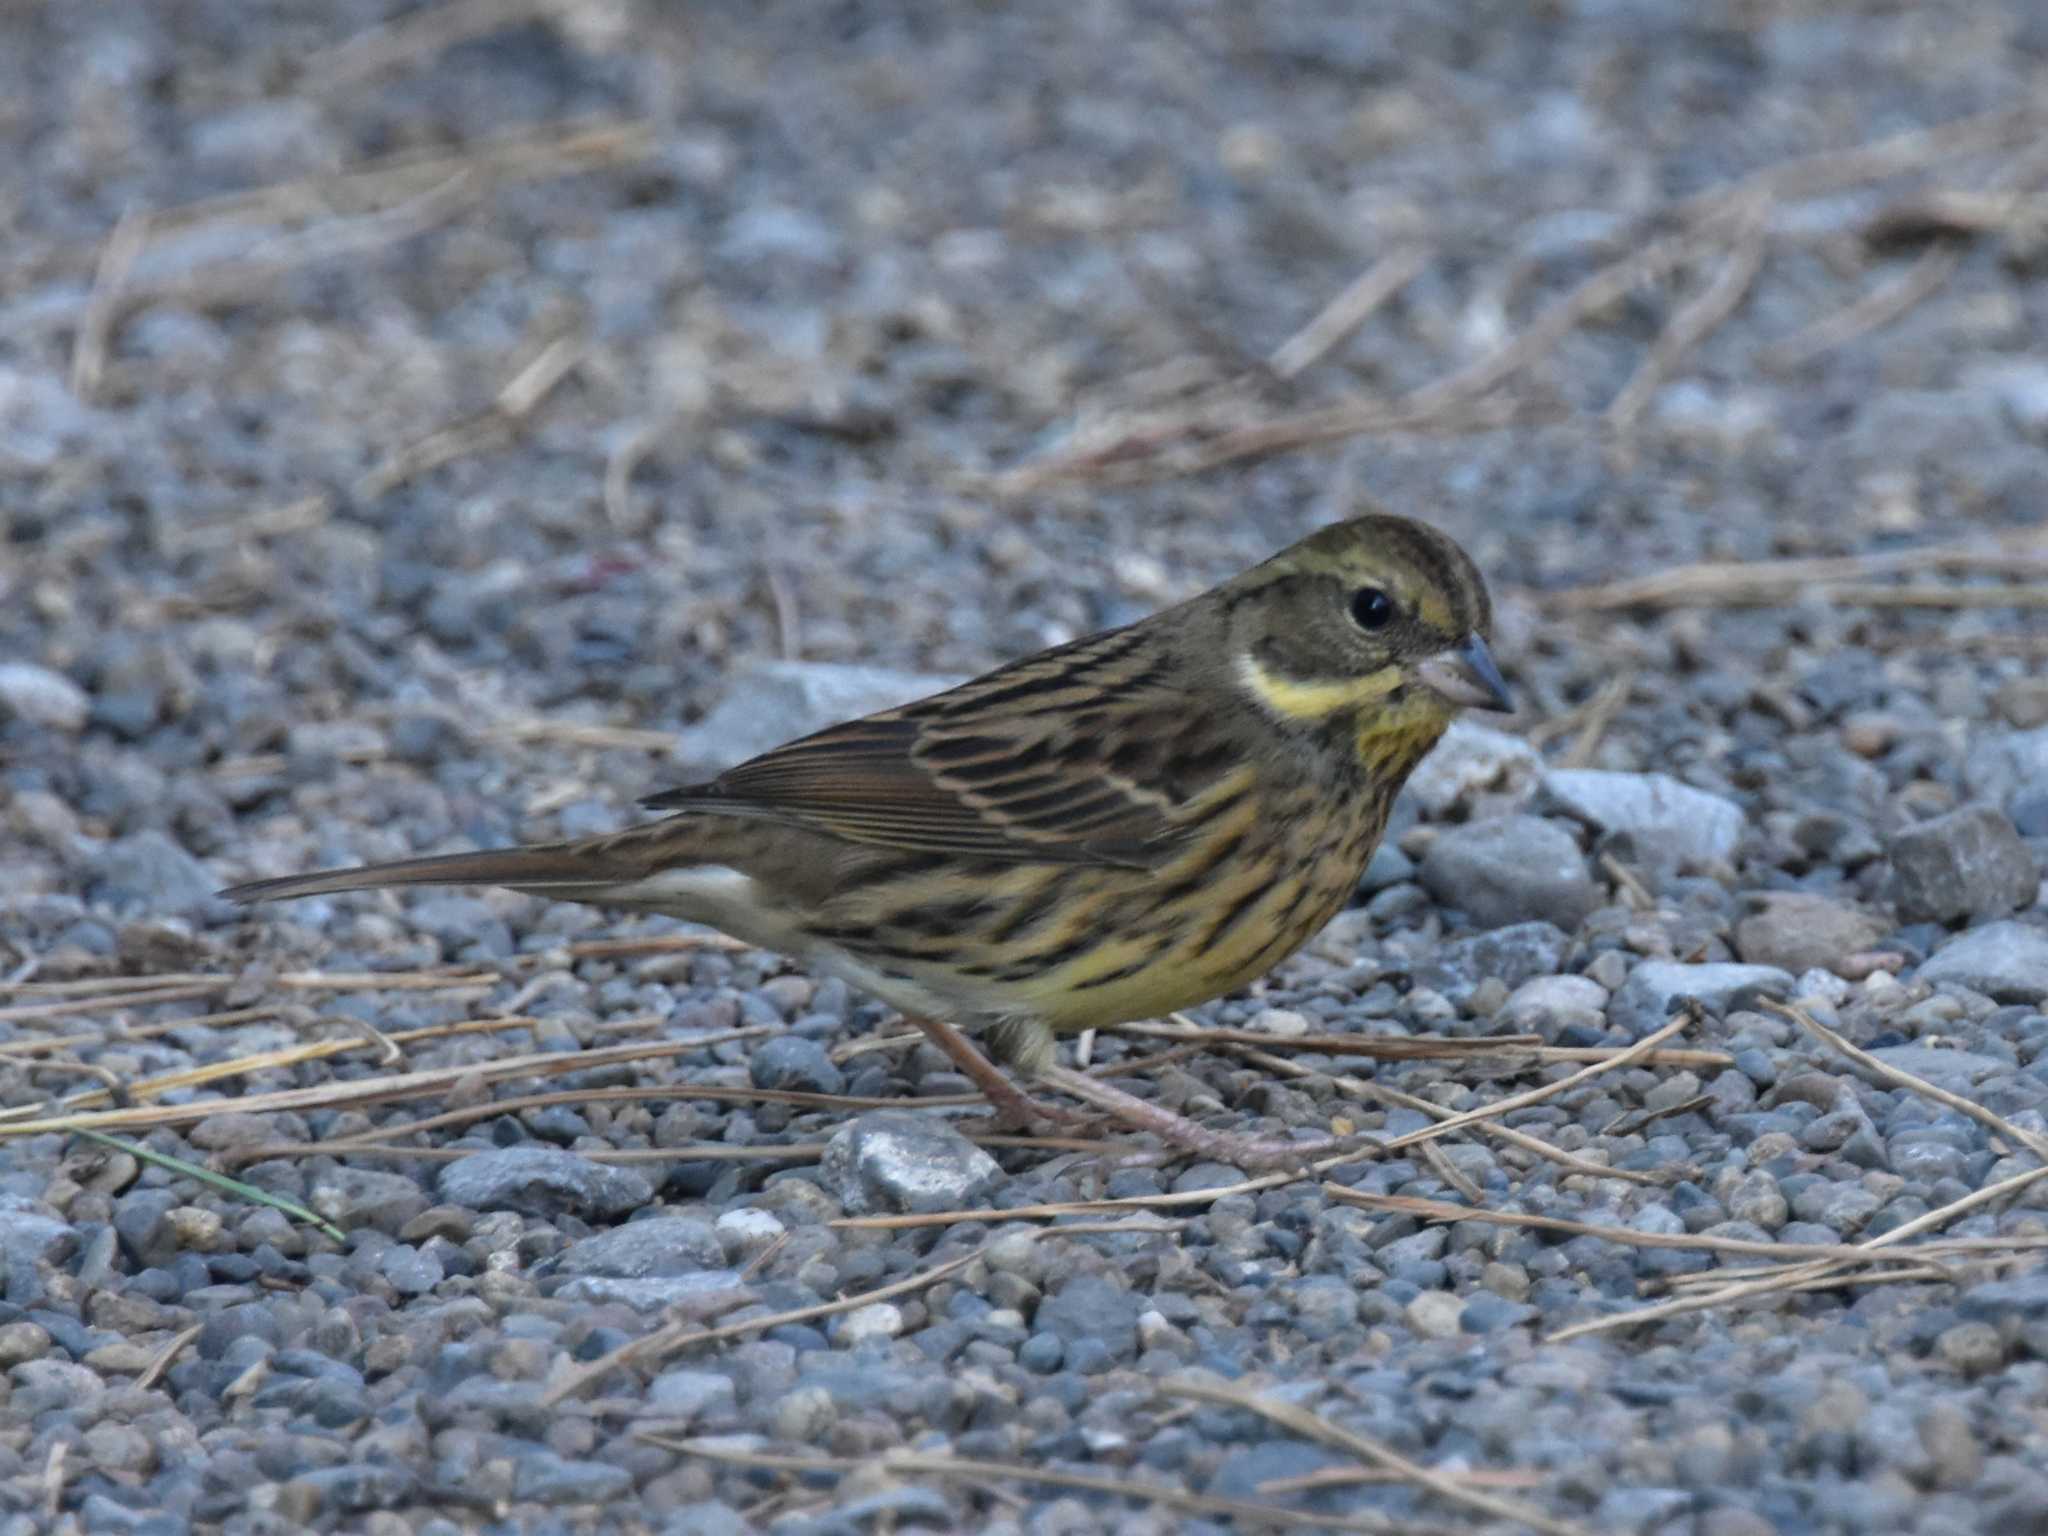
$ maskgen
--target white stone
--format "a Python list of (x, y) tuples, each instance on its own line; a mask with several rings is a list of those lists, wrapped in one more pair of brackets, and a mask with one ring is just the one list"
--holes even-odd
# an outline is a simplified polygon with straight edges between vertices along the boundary
[(40, 727), (72, 733), (81, 730), (89, 714), (90, 700), (85, 691), (67, 677), (47, 667), (27, 662), (0, 663), (0, 706), (13, 715)]
[(842, 1347), (853, 1348), (872, 1341), (892, 1339), (900, 1335), (904, 1327), (904, 1317), (900, 1308), (891, 1303), (879, 1302), (859, 1307), (840, 1318), (834, 1341)]

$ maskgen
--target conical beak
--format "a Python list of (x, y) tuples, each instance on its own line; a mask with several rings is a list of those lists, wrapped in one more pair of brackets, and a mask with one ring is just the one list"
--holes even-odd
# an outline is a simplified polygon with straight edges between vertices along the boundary
[(1483, 638), (1475, 632), (1455, 646), (1430, 657), (1415, 666), (1416, 679), (1447, 702), (1457, 705), (1500, 712), (1512, 712), (1515, 706), (1507, 686)]

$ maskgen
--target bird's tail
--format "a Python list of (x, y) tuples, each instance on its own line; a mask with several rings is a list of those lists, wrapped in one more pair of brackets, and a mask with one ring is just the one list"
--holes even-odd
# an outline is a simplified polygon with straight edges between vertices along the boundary
[(574, 899), (582, 892), (598, 893), (645, 874), (636, 861), (618, 858), (615, 838), (594, 839), (425, 857), (253, 881), (228, 888), (219, 893), (225, 899), (242, 903), (288, 899), (391, 886), (426, 885), (490, 885)]

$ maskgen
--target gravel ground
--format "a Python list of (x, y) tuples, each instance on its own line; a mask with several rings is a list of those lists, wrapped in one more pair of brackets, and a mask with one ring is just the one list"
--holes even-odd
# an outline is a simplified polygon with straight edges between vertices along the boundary
[[(1942, 1214), (1946, 1272), (1761, 1296), (1562, 1340), (1759, 1258), (1669, 1239), (1863, 1243), (2042, 1166), (2048, 1128), (2048, 708), (2040, 602), (2048, 457), (2047, 123), (1986, 116), (2048, 98), (2048, 12), (2028, 0), (1948, 6), (1662, 3), (999, 7), (633, 4), (186, 4), (11, 6), (0, 20), (0, 99), (16, 152), (0, 173), (0, 1083), (14, 1111), (0, 1155), (0, 1532), (1159, 1532), (1258, 1528), (1194, 1492), (1356, 1529), (1517, 1529), (1517, 1514), (1355, 1477), (1353, 1430), (1491, 1497), (1597, 1532), (2020, 1532), (2048, 1524), (2048, 1181)], [(1269, 1040), (1174, 1057), (1138, 1033), (1093, 1042), (1126, 1084), (1220, 1125), (1412, 1132), (1587, 1066), (1501, 1048), (1389, 1061), (1382, 1041), (1528, 1034), (1608, 1058), (1696, 1000), (1676, 1057), (1624, 1065), (1441, 1141), (1246, 1190), (1237, 1170), (964, 1139), (958, 1079), (864, 998), (665, 923), (464, 890), (230, 910), (211, 891), (255, 874), (616, 826), (640, 796), (742, 746), (1147, 610), (1219, 579), (1371, 495), (1463, 539), (1501, 594), (1499, 653), (1526, 705), (1504, 735), (1464, 728), (1421, 774), (1352, 911), (1265, 983), (1196, 1017)], [(132, 1141), (308, 1204), (338, 1237), (117, 1146), (19, 1126), (38, 1107), (98, 1109), (132, 1100)], [(1406, 402), (1412, 422), (1255, 459), (1231, 430), (1264, 422), (1295, 443), (1345, 404)], [(1378, 262), (1407, 277), (1356, 335), (1275, 351)], [(1700, 202), (1736, 177), (1957, 121), (1966, 128), (1744, 184), (1774, 201)], [(845, 1219), (1130, 1197), (1154, 1203), (888, 1227)], [(1624, 1230), (1619, 1238), (1390, 1209), (1388, 1195)], [(720, 1336), (577, 1377), (668, 1319)], [(1622, 602), (1583, 591), (1701, 561), (1743, 561)], [(1787, 999), (1871, 1055), (1863, 1068), (1772, 1005)], [(1556, 327), (1538, 318), (1639, 251)], [(409, 1098), (368, 1096), (397, 1073), (431, 1074)]]

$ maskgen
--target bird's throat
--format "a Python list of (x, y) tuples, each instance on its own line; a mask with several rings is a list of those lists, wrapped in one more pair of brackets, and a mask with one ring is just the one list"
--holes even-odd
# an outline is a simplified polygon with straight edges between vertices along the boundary
[(1396, 711), (1382, 718), (1368, 709), (1359, 719), (1354, 743), (1360, 765), (1371, 779), (1398, 786), (1432, 749), (1449, 723), (1438, 711), (1408, 713)]

